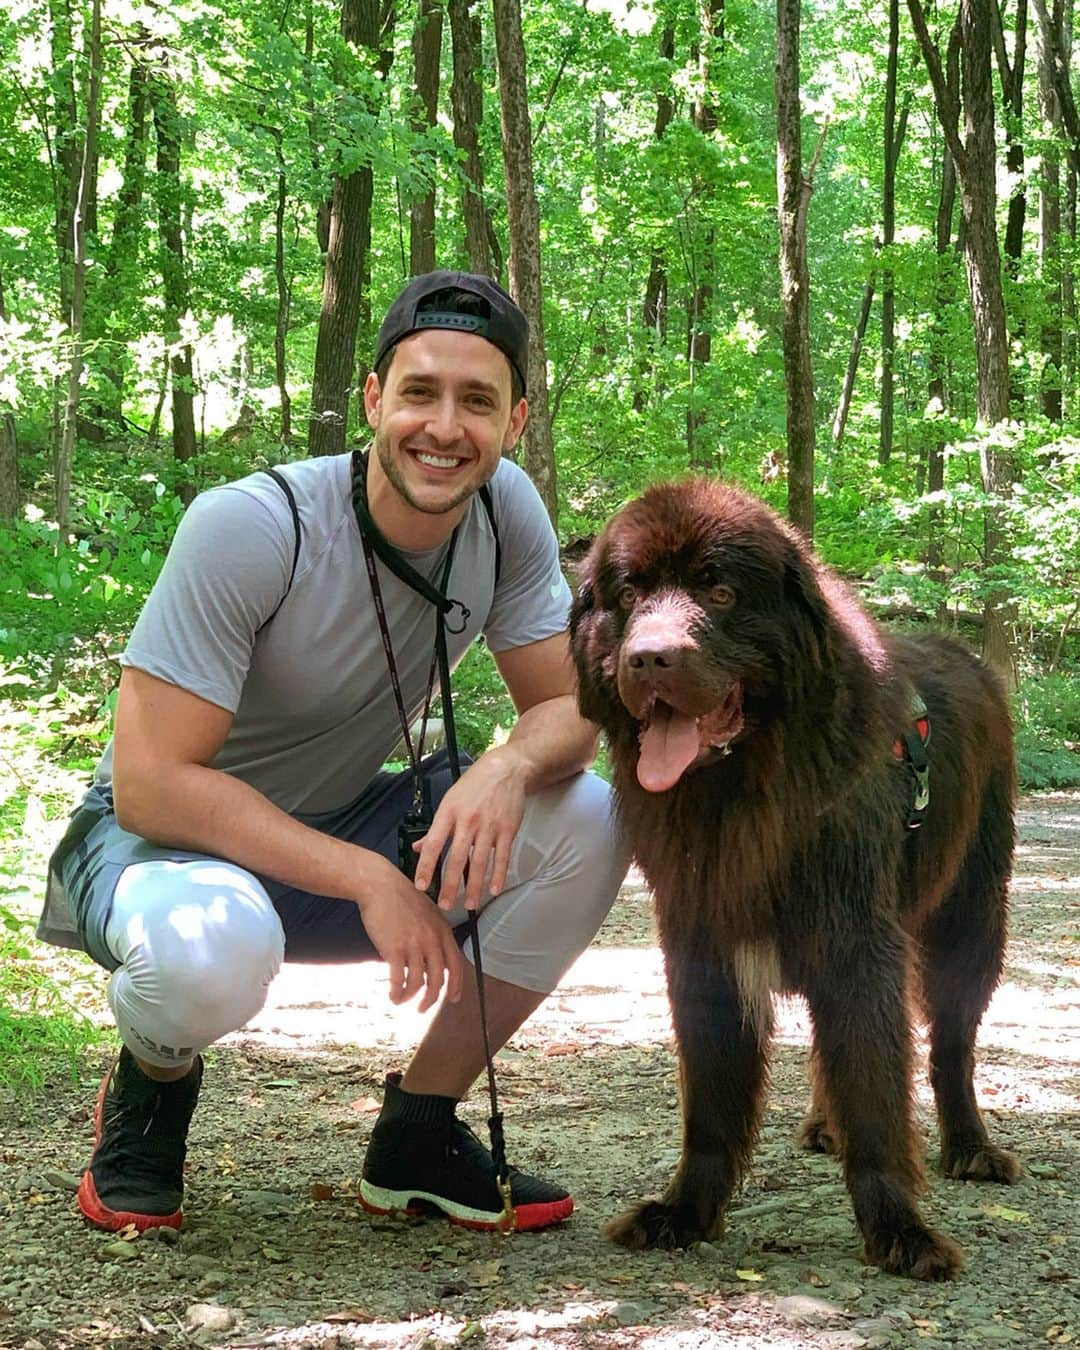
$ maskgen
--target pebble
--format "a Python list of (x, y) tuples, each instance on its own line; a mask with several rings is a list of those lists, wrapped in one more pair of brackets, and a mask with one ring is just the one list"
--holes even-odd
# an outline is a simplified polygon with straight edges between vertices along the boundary
[(645, 1302), (623, 1301), (616, 1304), (610, 1314), (619, 1326), (627, 1327), (640, 1325), (648, 1321), (657, 1311), (656, 1305)]
[(803, 1294), (784, 1295), (776, 1299), (775, 1307), (782, 1315), (797, 1323), (812, 1323), (840, 1315), (843, 1310), (836, 1304), (827, 1300)]
[(194, 1254), (186, 1258), (185, 1264), (189, 1273), (193, 1275), (199, 1275), (220, 1269), (219, 1263), (213, 1258), (206, 1255)]
[(130, 1261), (140, 1259), (140, 1255), (134, 1243), (119, 1240), (106, 1243), (100, 1250), (102, 1257), (121, 1261)]
[(52, 1169), (48, 1169), (42, 1173), (42, 1177), (48, 1184), (56, 1189), (73, 1192), (77, 1191), (81, 1183), (81, 1177), (74, 1174)]
[(227, 1332), (236, 1325), (236, 1315), (231, 1309), (210, 1303), (197, 1303), (188, 1307), (185, 1313), (185, 1322), (188, 1328), (194, 1331), (201, 1330), (209, 1332)]
[(292, 1213), (298, 1208), (297, 1198), (290, 1194), (266, 1190), (240, 1191), (236, 1197), (238, 1203), (243, 1209), (251, 1210), (264, 1217), (270, 1218)]

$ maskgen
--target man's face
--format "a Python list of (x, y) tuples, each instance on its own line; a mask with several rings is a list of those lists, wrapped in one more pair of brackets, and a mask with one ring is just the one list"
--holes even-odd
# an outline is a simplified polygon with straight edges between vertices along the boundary
[(405, 338), (396, 346), (383, 388), (375, 374), (369, 375), (364, 390), (366, 415), (373, 430), (375, 451), (384, 474), (407, 505), (426, 514), (438, 515), (453, 511), (494, 474), (503, 451), (512, 448), (521, 434), (527, 411), (524, 399), (512, 403), (510, 363), (498, 348), (475, 334), (429, 328)]

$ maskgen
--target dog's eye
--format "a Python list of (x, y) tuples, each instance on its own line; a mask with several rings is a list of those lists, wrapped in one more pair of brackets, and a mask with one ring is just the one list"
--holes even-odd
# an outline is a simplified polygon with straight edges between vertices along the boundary
[(732, 608), (736, 600), (735, 592), (727, 585), (714, 585), (709, 592), (709, 600), (712, 605), (725, 610)]
[(637, 601), (638, 595), (636, 588), (628, 584), (620, 588), (618, 595), (618, 603), (622, 609), (627, 611), (631, 610)]

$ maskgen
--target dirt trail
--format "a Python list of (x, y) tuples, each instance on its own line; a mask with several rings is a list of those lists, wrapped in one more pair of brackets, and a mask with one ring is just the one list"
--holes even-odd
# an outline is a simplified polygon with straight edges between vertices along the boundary
[[(1075, 1179), (1080, 1169), (1080, 795), (1055, 795), (1024, 801), (1007, 973), (982, 1028), (977, 1090), (994, 1138), (1023, 1157), (1026, 1176), (1008, 1191), (934, 1180), (924, 1206), (930, 1221), (962, 1242), (969, 1264), (957, 1284), (927, 1287), (864, 1267), (849, 1205), (833, 1161), (800, 1152), (793, 1141), (805, 1094), (808, 1021), (798, 1000), (781, 1004), (769, 1105), (753, 1168), (722, 1240), (687, 1253), (630, 1255), (602, 1240), (601, 1223), (632, 1200), (663, 1185), (678, 1154), (678, 1118), (667, 1006), (645, 891), (629, 882), (597, 943), (498, 1062), (511, 1156), (573, 1188), (578, 1210), (569, 1223), (549, 1233), (494, 1239), (432, 1222), (372, 1221), (354, 1202), (358, 1168), (386, 1069), (401, 1063), (422, 1019), (390, 1010), (377, 969), (288, 967), (258, 1021), (213, 1051), (191, 1140), (185, 1227), (178, 1239), (122, 1241), (90, 1229), (75, 1215), (71, 1190), (90, 1147), (89, 1110), (103, 1064), (87, 1063), (79, 1085), (57, 1081), (31, 1103), (0, 1096), (0, 1346), (31, 1350), (91, 1346), (439, 1347), (458, 1344), (687, 1350), (707, 1346), (815, 1347), (1080, 1344), (1080, 1226)], [(932, 1168), (937, 1141), (925, 1078), (918, 1095)], [(477, 1096), (468, 1113), (482, 1133), (485, 1103)]]

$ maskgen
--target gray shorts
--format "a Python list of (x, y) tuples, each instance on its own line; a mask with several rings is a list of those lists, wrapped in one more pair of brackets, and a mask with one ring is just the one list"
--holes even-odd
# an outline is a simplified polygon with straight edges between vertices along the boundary
[[(94, 786), (73, 816), (66, 833), (49, 861), (49, 896), (38, 933), (44, 940), (81, 948), (109, 972), (120, 965), (104, 940), (117, 884), (126, 867), (153, 860), (186, 861), (205, 859), (208, 855), (156, 845), (120, 827), (113, 811), (111, 789)], [(359, 908), (335, 898), (313, 895), (255, 873), (272, 901), (285, 933), (285, 960), (313, 962), (347, 962), (378, 958), (360, 919)], [(329, 813), (295, 815), (304, 824), (377, 853), (398, 864), (398, 826), (412, 807), (412, 773), (380, 773), (352, 803)], [(422, 761), (422, 774), (429, 784), (433, 808), (437, 806), (453, 782), (445, 749)], [(69, 912), (71, 926), (65, 931), (57, 915)]]

